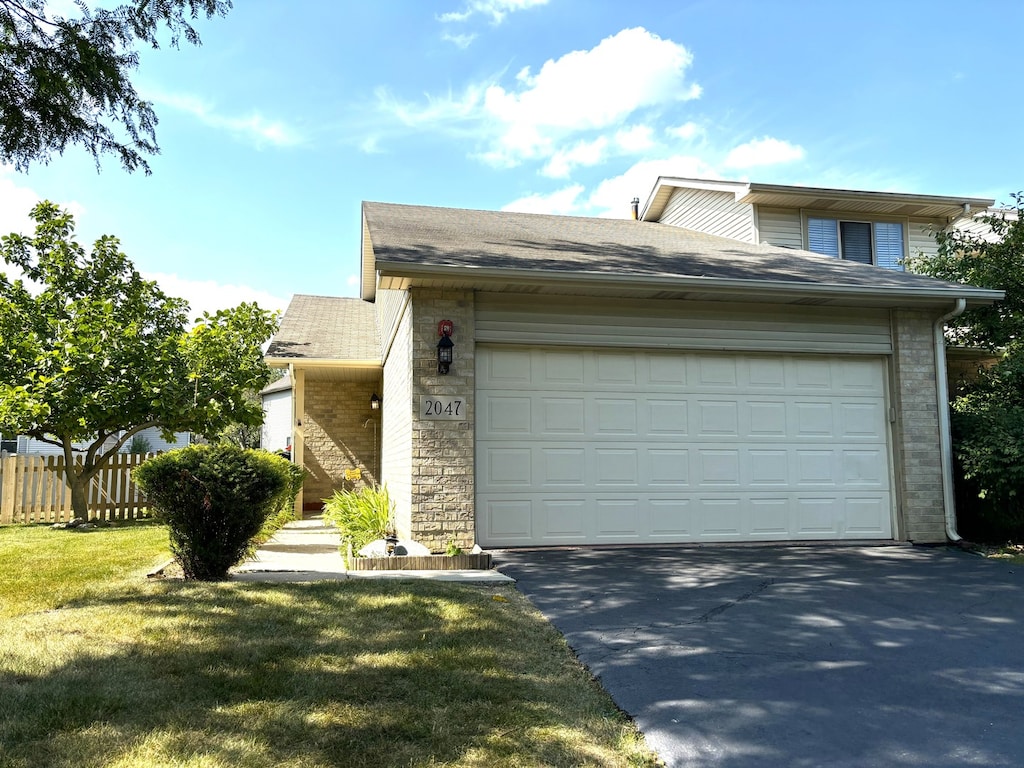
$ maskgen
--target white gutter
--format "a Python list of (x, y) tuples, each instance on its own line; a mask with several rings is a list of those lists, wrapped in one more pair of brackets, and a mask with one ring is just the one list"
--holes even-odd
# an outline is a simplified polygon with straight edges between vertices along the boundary
[(946, 322), (962, 314), (966, 307), (966, 299), (958, 298), (953, 309), (938, 319), (934, 326), (934, 334), (940, 458), (942, 473), (943, 499), (946, 534), (948, 539), (955, 542), (961, 540), (956, 528), (956, 515), (953, 482), (952, 446), (948, 384), (946, 368), (945, 340), (944, 331)]

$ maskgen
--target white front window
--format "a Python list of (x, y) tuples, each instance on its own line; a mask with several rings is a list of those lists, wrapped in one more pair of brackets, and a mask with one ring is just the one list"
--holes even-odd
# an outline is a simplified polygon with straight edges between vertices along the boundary
[(895, 270), (903, 270), (902, 260), (904, 255), (903, 224), (896, 222), (876, 222), (854, 221), (815, 217), (807, 217), (809, 251)]

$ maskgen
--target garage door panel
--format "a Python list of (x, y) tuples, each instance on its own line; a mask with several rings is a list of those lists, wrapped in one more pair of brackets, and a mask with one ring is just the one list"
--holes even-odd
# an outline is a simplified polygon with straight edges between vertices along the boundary
[(516, 396), (492, 396), (484, 397), (482, 404), (481, 415), (484, 421), (483, 434), (489, 436), (529, 435), (531, 431), (532, 414), (532, 401), (530, 397)]
[(586, 401), (582, 398), (574, 398), (539, 396), (541, 407), (534, 410), (540, 417), (539, 424), (534, 425), (534, 432), (546, 436), (586, 435)]
[(587, 525), (588, 507), (586, 500), (582, 498), (566, 498), (568, 499), (550, 500), (544, 501), (537, 505), (538, 515), (537, 526), (543, 540), (547, 542), (560, 539), (565, 540), (582, 541), (587, 538), (589, 525)]
[(683, 448), (648, 448), (645, 452), (645, 466), (647, 471), (646, 484), (655, 487), (664, 487), (668, 486), (685, 487), (689, 485), (690, 470), (689, 465), (690, 459), (688, 450)]
[(593, 411), (595, 415), (594, 428), (594, 435), (636, 436), (638, 432), (638, 420), (637, 403), (635, 397), (614, 399), (604, 398), (595, 398)]
[(693, 505), (690, 498), (656, 498), (648, 500), (648, 535), (650, 539), (660, 541), (688, 541), (693, 539)]
[(591, 464), (596, 471), (591, 483), (596, 487), (606, 487), (610, 486), (635, 488), (640, 486), (638, 454), (639, 450), (635, 448), (594, 448), (593, 453), (593, 460)]
[(597, 499), (594, 506), (595, 512), (595, 536), (598, 541), (610, 539), (617, 543), (639, 540), (643, 531), (641, 525), (642, 519), (639, 512), (640, 506), (640, 500), (634, 497), (626, 499), (622, 498), (601, 498)]
[(511, 365), (494, 365), (490, 358), (504, 356), (506, 349), (482, 345), (477, 351), (479, 369), (488, 375), (478, 377), (477, 471), (478, 525), (481, 544), (489, 546), (596, 542), (892, 538), (891, 464), (883, 360), (783, 355), (684, 354), (640, 351), (532, 350)]

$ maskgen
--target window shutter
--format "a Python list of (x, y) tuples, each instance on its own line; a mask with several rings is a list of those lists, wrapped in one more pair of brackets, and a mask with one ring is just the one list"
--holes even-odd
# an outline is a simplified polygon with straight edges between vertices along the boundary
[(903, 228), (901, 223), (880, 222), (875, 224), (875, 249), (877, 266), (902, 271), (904, 268), (901, 262), (903, 258)]
[(836, 220), (832, 219), (814, 218), (808, 217), (808, 244), (809, 250), (821, 254), (835, 257), (839, 257), (839, 240)]
[(871, 224), (866, 222), (845, 222), (840, 222), (840, 229), (842, 244), (842, 258), (866, 264), (872, 264), (872, 247)]

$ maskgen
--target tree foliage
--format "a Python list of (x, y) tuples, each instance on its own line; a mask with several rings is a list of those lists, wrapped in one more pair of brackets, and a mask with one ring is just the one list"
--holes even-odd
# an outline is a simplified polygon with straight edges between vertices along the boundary
[(182, 40), (197, 46), (201, 42), (193, 23), (200, 17), (224, 16), (232, 6), (231, 0), (138, 0), (109, 9), (91, 8), (81, 0), (75, 0), (76, 16), (64, 16), (49, 9), (47, 0), (0, 0), (0, 161), (26, 171), (32, 162), (48, 162), (53, 153), (61, 154), (69, 144), (80, 144), (94, 156), (98, 168), (101, 154), (114, 154), (126, 170), (151, 172), (144, 156), (159, 152), (154, 129), (158, 121), (151, 104), (138, 96), (129, 76), (139, 63), (137, 43), (159, 49), (161, 33), (168, 35), (168, 43), (176, 49)]
[[(261, 406), (245, 396), (246, 390), (263, 387), (271, 377), (260, 348), (276, 328), (276, 316), (251, 303), (206, 315), (189, 330), (186, 301), (166, 296), (155, 283), (143, 279), (112, 236), (99, 237), (89, 254), (74, 238), (74, 218), (50, 202), (42, 202), (31, 211), (37, 227), (33, 237), (15, 234), (0, 238), (0, 256), (25, 275), (16, 279), (0, 273), (0, 361), (0, 432), (27, 435), (59, 445), (64, 453), (76, 516), (86, 516), (84, 489), (89, 481), (138, 431), (158, 426), (168, 439), (176, 430), (215, 435), (232, 423), (259, 424), (263, 417)], [(74, 443), (88, 444), (73, 465)]]
[(940, 235), (938, 256), (910, 260), (911, 269), (949, 281), (1005, 291), (1005, 299), (991, 306), (970, 309), (954, 320), (947, 333), (950, 343), (987, 350), (999, 356), (994, 366), (980, 368), (974, 376), (959, 383), (951, 402), (954, 451), (958, 474), (958, 517), (962, 533), (984, 539), (1024, 539), (1024, 194), (1016, 193), (1012, 208), (979, 218), (982, 230), (954, 230)]

